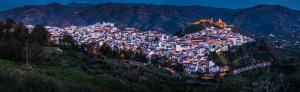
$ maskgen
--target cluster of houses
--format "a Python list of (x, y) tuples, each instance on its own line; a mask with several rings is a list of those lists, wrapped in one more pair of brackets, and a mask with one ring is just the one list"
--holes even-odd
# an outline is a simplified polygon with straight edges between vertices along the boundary
[[(179, 63), (184, 65), (184, 72), (188, 74), (197, 73), (203, 73), (207, 72), (212, 73), (216, 73), (222, 71), (223, 68), (217, 65), (216, 65), (214, 61), (208, 59), (209, 53), (215, 51), (215, 52), (226, 51), (229, 47), (238, 45), (242, 45), (244, 43), (254, 41), (253, 39), (249, 38), (238, 33), (233, 33), (230, 27), (218, 28), (212, 27), (208, 27), (195, 33), (189, 34), (184, 35), (186, 36), (180, 37), (174, 36), (156, 31), (148, 31), (142, 32), (135, 28), (128, 28), (120, 29), (112, 23), (97, 23), (93, 25), (85, 26), (73, 26), (61, 28), (57, 27), (46, 26), (51, 35), (51, 41), (58, 44), (64, 33), (66, 33), (72, 36), (78, 46), (79, 45), (93, 43), (95, 47), (102, 46), (104, 43), (114, 49), (123, 50), (130, 50), (134, 51), (141, 50), (142, 53), (146, 54), (150, 61), (146, 64), (151, 64), (151, 56), (156, 55), (168, 58), (167, 59), (166, 62), (174, 62)], [(32, 27), (31, 25), (27, 27)]]

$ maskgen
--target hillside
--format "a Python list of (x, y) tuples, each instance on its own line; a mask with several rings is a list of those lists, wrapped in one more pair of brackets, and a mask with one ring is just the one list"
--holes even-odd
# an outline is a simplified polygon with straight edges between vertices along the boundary
[(205, 29), (204, 25), (202, 24), (197, 24), (195, 25), (191, 25), (187, 27), (185, 27), (185, 28), (174, 33), (175, 36), (181, 37), (185, 35), (185, 34), (189, 34), (197, 32)]
[[(4, 92), (28, 91), (33, 92), (41, 92), (39, 91), (48, 92), (66, 92), (70, 91), (77, 92), (117, 92), (121, 91), (126, 92), (138, 92), (142, 91), (147, 92), (158, 91), (159, 87), (166, 88), (159, 90), (171, 91), (176, 89), (179, 90), (183, 90), (182, 85), (177, 85), (176, 81), (171, 78), (163, 77), (165, 76), (159, 74), (159, 73), (168, 75), (162, 71), (155, 71), (151, 69), (138, 66), (134, 66), (115, 60), (102, 57), (102, 59), (98, 58), (94, 56), (90, 56), (79, 51), (73, 50), (62, 50), (64, 51), (59, 53), (55, 53), (52, 51), (56, 48), (47, 48), (44, 50), (51, 50), (52, 52), (45, 52), (45, 60), (43, 60), (43, 64), (36, 66), (31, 69), (27, 69), (25, 65), (19, 64), (12, 61), (4, 60), (0, 59), (0, 67), (1, 65), (0, 73), (1, 85), (0, 89)], [(155, 85), (159, 83), (158, 82), (166, 83), (167, 84)], [(73, 56), (77, 56), (76, 58)], [(167, 83), (170, 82), (171, 84)]]
[[(272, 72), (267, 69), (269, 68), (262, 69), (258, 69), (244, 73), (237, 76), (232, 75), (227, 77), (223, 80), (214, 80), (210, 81), (204, 80), (188, 80), (188, 78), (176, 79), (169, 73), (156, 67), (148, 66), (136, 66), (103, 56), (94, 56), (78, 50), (66, 49), (61, 49), (54, 47), (47, 47), (44, 48), (42, 64), (39, 64), (30, 69), (26, 68), (24, 64), (13, 61), (0, 59), (0, 75), (1, 85), (0, 89), (3, 92), (24, 91), (37, 92), (43, 91), (44, 92), (69, 92), (67, 91), (80, 92), (138, 92), (142, 91), (147, 92), (154, 92), (152, 91), (161, 92), (197, 92), (201, 91), (206, 92), (216, 92), (223, 91), (227, 92), (250, 91), (263, 91), (271, 89), (293, 91), (298, 90), (299, 77), (299, 73), (295, 72), (289, 72), (293, 74), (284, 74), (284, 77), (280, 77), (278, 70), (283, 71), (281, 67), (273, 66), (271, 68)], [(248, 50), (258, 48), (254, 47), (249, 49), (246, 47), (241, 46), (237, 48), (244, 50), (243, 55), (250, 52)], [(295, 63), (297, 67), (300, 62), (289, 61)], [(288, 69), (291, 70), (299, 71), (299, 69)], [(242, 62), (238, 64), (241, 65), (246, 62)], [(265, 85), (269, 85), (269, 88), (266, 88)], [(287, 66), (293, 66), (292, 64)], [(289, 84), (289, 86), (285, 85)]]
[(299, 27), (300, 21), (300, 13), (299, 11), (291, 10), (285, 7), (276, 5), (273, 6), (269, 5), (257, 5), (259, 6), (244, 9), (235, 14), (232, 23), (237, 26), (248, 31), (257, 35), (263, 35), (272, 33), (273, 34), (279, 38), (284, 39), (295, 40), (295, 38), (300, 38), (296, 36), (299, 35), (299, 31), (300, 25)]
[[(0, 22), (0, 80), (0, 91), (5, 92), (70, 92), (68, 91), (77, 92), (142, 92), (197, 92), (201, 91), (208, 92), (217, 92), (224, 91), (228, 92), (251, 91), (260, 91), (273, 90), (293, 92), (298, 91), (300, 82), (299, 77), (299, 50), (289, 49), (280, 49), (280, 55), (274, 57), (280, 57), (280, 59), (273, 59), (275, 64), (270, 67), (258, 69), (251, 71), (242, 73), (237, 76), (230, 74), (223, 79), (219, 78), (215, 78), (211, 80), (204, 80), (189, 76), (182, 72), (172, 73), (167, 69), (155, 64), (151, 65), (144, 65), (141, 61), (133, 59), (128, 60), (120, 58), (110, 49), (101, 47), (99, 54), (90, 53), (88, 45), (76, 46), (72, 46), (72, 39), (61, 38), (62, 44), (54, 44), (49, 42), (49, 34), (44, 26), (40, 25), (36, 25), (29, 34), (27, 27), (22, 24), (18, 24), (12, 20), (9, 19), (4, 22)], [(231, 48), (226, 52), (220, 54), (216, 59), (224, 60), (223, 55), (227, 61), (238, 61), (238, 64), (232, 64), (236, 67), (243, 67), (249, 65), (254, 61), (261, 62), (273, 57), (273, 53), (261, 39), (255, 43), (251, 43)], [(130, 53), (122, 52), (119, 57), (129, 57)], [(180, 68), (180, 65), (176, 65), (170, 64), (174, 67)], [(63, 43), (69, 43), (69, 46)]]
[[(213, 27), (218, 29), (220, 29), (218, 30), (223, 29), (215, 23), (210, 23), (204, 22), (206, 23), (192, 24), (187, 26), (182, 29), (180, 29), (173, 34), (175, 36), (182, 37), (186, 34), (190, 34), (204, 30), (207, 28)], [(234, 27), (230, 27), (232, 32), (241, 34), (245, 36), (254, 38), (254, 36), (249, 32), (237, 27), (233, 26)]]

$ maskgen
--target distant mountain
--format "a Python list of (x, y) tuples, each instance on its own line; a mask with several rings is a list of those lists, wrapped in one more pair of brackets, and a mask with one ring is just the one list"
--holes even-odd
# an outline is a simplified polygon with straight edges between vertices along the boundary
[(86, 25), (104, 21), (116, 23), (119, 27), (135, 27), (140, 28), (145, 31), (150, 30), (158, 30), (173, 34), (184, 27), (189, 26), (193, 22), (197, 21), (204, 18), (212, 18), (216, 19), (221, 18), (226, 22), (236, 25), (236, 27), (261, 36), (265, 36), (271, 34), (275, 34), (276, 37), (281, 38), (287, 39), (296, 38), (300, 35), (300, 12), (276, 5), (260, 5), (248, 8), (242, 9), (233, 9), (217, 8), (198, 6), (180, 6), (164, 5), (160, 6), (156, 5), (138, 4), (129, 4), (107, 3), (97, 5), (93, 5), (76, 3), (72, 3), (68, 5), (62, 5), (57, 3), (53, 3), (53, 4), (37, 6), (28, 6), (7, 10), (0, 13), (0, 19), (4, 19), (9, 17), (14, 19), (19, 22), (22, 22), (28, 24), (42, 24), (56, 26), (81, 25)]
[(254, 7), (241, 10), (234, 15), (233, 14), (232, 23), (235, 25), (239, 27), (257, 35), (272, 34), (270, 33), (274, 34), (280, 38), (288, 38), (286, 39), (292, 38), (296, 38), (296, 35), (300, 35), (300, 13), (299, 11), (291, 10), (285, 7), (277, 5), (259, 5)]

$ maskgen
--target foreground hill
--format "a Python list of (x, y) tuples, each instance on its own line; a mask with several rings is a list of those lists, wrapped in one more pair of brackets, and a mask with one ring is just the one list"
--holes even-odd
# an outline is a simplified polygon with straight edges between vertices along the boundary
[[(99, 54), (93, 54), (88, 50), (89, 46), (80, 46), (80, 47), (69, 45), (74, 41), (66, 41), (67, 38), (61, 41), (65, 44), (57, 45), (48, 43), (49, 35), (44, 27), (40, 25), (35, 26), (32, 32), (28, 33), (28, 29), (22, 24), (17, 24), (12, 20), (8, 20), (5, 22), (0, 22), (0, 49), (2, 53), (0, 53), (0, 88), (1, 92), (88, 92), (142, 92), (140, 91), (149, 92), (205, 92), (218, 92), (222, 91), (229, 92), (237, 92), (241, 91), (252, 92), (272, 90), (295, 92), (299, 90), (300, 77), (299, 60), (299, 50), (290, 49), (284, 50), (283, 48), (280, 56), (281, 60), (276, 61), (274, 66), (271, 66), (272, 69), (266, 68), (256, 69), (252, 71), (242, 73), (237, 76), (233, 75), (230, 75), (224, 79), (215, 78), (211, 80), (203, 80), (196, 78), (192, 78), (180, 72), (176, 73), (173, 73), (164, 68), (157, 65), (143, 65), (140, 61), (136, 62), (132, 60), (127, 60), (114, 58), (107, 54), (116, 55), (111, 53), (103, 53), (109, 49), (102, 49)], [(249, 64), (253, 61), (258, 62), (263, 61), (269, 58), (273, 58), (266, 44), (262, 40), (255, 43), (251, 43), (236, 47), (234, 47), (227, 52), (217, 53), (211, 56), (223, 63), (223, 62), (232, 63), (233, 67), (242, 67)], [(232, 60), (237, 62), (227, 62)]]
[(198, 6), (175, 6), (167, 5), (159, 6), (155, 5), (137, 4), (126, 4), (108, 3), (96, 5), (88, 5), (84, 4), (72, 3), (68, 5), (62, 5), (57, 3), (53, 3), (53, 4), (37, 6), (27, 6), (8, 10), (0, 13), (0, 19), (4, 19), (10, 17), (14, 19), (19, 22), (30, 24), (42, 24), (56, 26), (79, 25), (85, 25), (92, 24), (96, 22), (107, 21), (115, 23), (119, 26), (124, 27), (128, 26), (141, 28), (143, 30), (159, 30), (167, 32), (173, 34), (184, 26), (186, 26), (193, 22), (206, 18), (215, 18), (213, 19), (221, 18), (230, 24), (234, 24), (237, 27), (260, 36), (264, 37), (272, 33), (277, 38), (287, 39), (291, 40), (299, 39), (300, 27), (300, 12), (286, 8), (281, 6), (273, 5), (260, 5), (248, 8), (242, 9), (231, 9), (217, 8)]

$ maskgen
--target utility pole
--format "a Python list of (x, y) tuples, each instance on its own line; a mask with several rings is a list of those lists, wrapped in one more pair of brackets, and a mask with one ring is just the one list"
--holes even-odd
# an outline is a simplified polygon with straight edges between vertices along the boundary
[(26, 63), (25, 61), (27, 68), (28, 69), (32, 69), (32, 67), (29, 63), (29, 52), (28, 41), (28, 37), (26, 40), (26, 44), (25, 42), (26, 46), (25, 51), (26, 49), (25, 54), (26, 52)]

